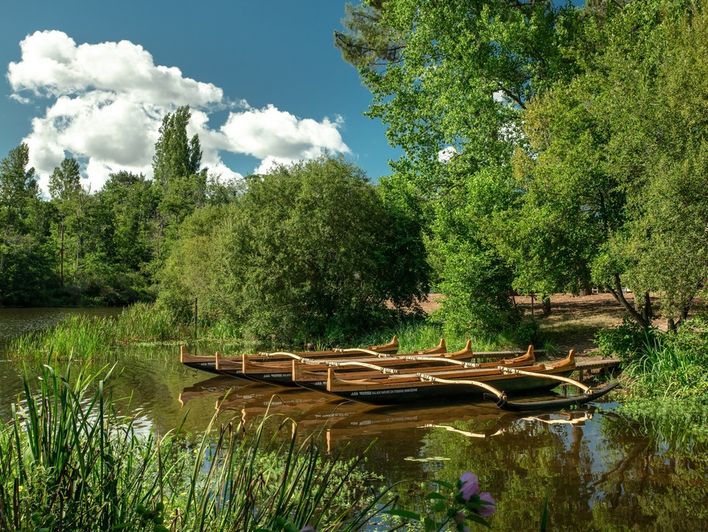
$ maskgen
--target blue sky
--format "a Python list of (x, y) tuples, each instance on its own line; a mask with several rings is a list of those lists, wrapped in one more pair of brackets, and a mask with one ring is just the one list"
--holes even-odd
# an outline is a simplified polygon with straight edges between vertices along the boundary
[[(205, 158), (212, 166), (246, 175), (260, 167), (324, 150), (343, 153), (375, 179), (388, 172), (387, 161), (397, 155), (387, 144), (382, 124), (362, 116), (371, 99), (354, 69), (342, 61), (333, 44), (333, 31), (340, 26), (345, 4), (336, 0), (195, 2), (137, 1), (110, 2), (25, 0), (5, 3), (0, 24), (0, 63), (4, 74), (0, 86), (0, 150), (2, 156), (27, 137), (34, 151), (32, 163), (46, 175), (65, 148), (79, 156), (95, 190), (110, 171), (123, 167), (139, 170), (149, 165), (149, 154), (139, 146), (147, 143), (151, 152), (156, 117), (176, 103), (189, 103), (199, 114), (198, 132), (205, 147)], [(160, 67), (177, 67), (182, 73), (167, 72)]]

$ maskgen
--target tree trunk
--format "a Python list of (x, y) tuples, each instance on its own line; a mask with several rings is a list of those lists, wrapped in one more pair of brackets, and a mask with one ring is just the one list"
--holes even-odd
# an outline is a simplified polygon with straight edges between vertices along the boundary
[(625, 309), (634, 320), (640, 325), (645, 328), (649, 328), (651, 322), (644, 318), (644, 317), (633, 305), (628, 302), (623, 293), (621, 279), (619, 274), (614, 274), (614, 287), (608, 286), (609, 290), (615, 298)]
[(65, 285), (64, 276), (64, 260), (65, 255), (64, 240), (64, 225), (63, 221), (60, 225), (60, 233), (61, 237), (60, 250), (60, 278), (61, 286), (63, 289)]
[(654, 316), (653, 313), (652, 305), (650, 297), (649, 292), (645, 292), (644, 297), (642, 312), (643, 318), (650, 324)]

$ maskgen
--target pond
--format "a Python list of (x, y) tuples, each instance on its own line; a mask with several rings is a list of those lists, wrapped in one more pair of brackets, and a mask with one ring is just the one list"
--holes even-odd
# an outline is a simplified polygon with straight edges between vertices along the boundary
[[(704, 471), (706, 450), (674, 435), (669, 441), (654, 429), (631, 422), (617, 413), (617, 403), (599, 402), (570, 412), (521, 415), (501, 412), (494, 407), (479, 404), (394, 408), (374, 408), (355, 403), (343, 403), (316, 392), (276, 387), (202, 373), (180, 365), (177, 346), (121, 349), (87, 368), (95, 372), (115, 365), (111, 388), (124, 413), (137, 416), (141, 430), (164, 433), (183, 423), (188, 431), (202, 431), (214, 414), (219, 401), (221, 419), (252, 420), (267, 412), (297, 420), (300, 434), (313, 434), (324, 452), (350, 456), (367, 453), (366, 467), (382, 475), (387, 483), (403, 481), (403, 489), (413, 488), (419, 481), (436, 479), (454, 481), (464, 470), (478, 473), (482, 487), (499, 500), (492, 527), (501, 530), (537, 530), (544, 500), (548, 500), (550, 530), (705, 530), (708, 487)], [(72, 312), (90, 312), (105, 315), (115, 310), (0, 309), (0, 334), (6, 336), (46, 325)], [(10, 405), (21, 391), (22, 364), (0, 354), (0, 419), (10, 416)]]

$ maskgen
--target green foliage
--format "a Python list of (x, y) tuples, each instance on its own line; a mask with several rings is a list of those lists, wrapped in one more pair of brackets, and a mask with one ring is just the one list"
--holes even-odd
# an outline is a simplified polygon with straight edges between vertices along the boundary
[(184, 106), (179, 108), (173, 113), (168, 113), (164, 118), (155, 147), (153, 162), (154, 180), (160, 192), (158, 207), (158, 224), (160, 232), (157, 253), (158, 267), (166, 255), (180, 223), (199, 206), (206, 202), (207, 180), (207, 171), (200, 168), (202, 154), (197, 134), (188, 140), (186, 131), (191, 115), (189, 108)]
[(398, 305), (408, 305), (427, 291), (427, 267), (421, 256), (420, 236), (416, 242), (416, 226), (402, 206), (386, 205), (358, 169), (339, 159), (322, 159), (279, 169), (268, 175), (251, 179), (243, 196), (227, 207), (215, 206), (198, 210), (182, 225), (180, 239), (175, 243), (162, 275), (160, 302), (184, 316), (188, 315), (197, 297), (202, 318), (212, 322), (225, 319), (239, 326), (242, 336), (284, 344), (297, 344), (322, 338), (341, 339), (374, 323), (384, 314), (386, 300)]
[[(14, 420), (0, 425), (0, 525), (3, 530), (206, 530), (297, 530), (309, 524), (320, 530), (354, 530), (371, 519), (380, 498), (367, 495), (365, 490), (376, 478), (357, 469), (361, 459), (347, 462), (321, 458), (317, 448), (309, 441), (299, 445), (294, 434), (282, 445), (275, 444), (275, 435), (267, 429), (267, 417), (257, 426), (227, 426), (209, 429), (196, 440), (174, 432), (163, 437), (139, 434), (133, 420), (117, 416), (103, 379), (110, 379), (110, 372), (106, 375), (61, 375), (45, 366), (36, 391), (25, 378), (23, 402), (14, 405)], [(289, 421), (280, 426), (290, 432)]]
[(484, 518), (491, 516), (495, 511), (496, 503), (489, 492), (480, 492), (477, 476), (470, 472), (465, 472), (455, 484), (444, 481), (433, 481), (425, 497), (425, 503), (424, 516), (398, 507), (386, 512), (407, 522), (417, 522), (421, 524), (426, 532), (454, 529), (463, 532), (470, 529), (465, 523), (476, 523), (490, 529), (490, 523)]
[(201, 159), (202, 154), (199, 140), (197, 135), (188, 140), (186, 129), (191, 117), (190, 109), (186, 106), (181, 106), (173, 113), (169, 113), (164, 117), (159, 132), (159, 137), (156, 143), (153, 161), (154, 178), (159, 184), (163, 185), (175, 178), (193, 175), (200, 171)]
[(628, 379), (631, 392), (635, 397), (658, 398), (674, 398), (694, 401), (698, 404), (708, 405), (708, 377), (705, 370), (705, 366), (708, 359), (708, 321), (704, 317), (687, 321), (674, 333), (668, 333), (658, 336), (654, 342), (647, 344), (640, 357), (625, 366), (624, 373)]
[[(389, 142), (402, 148), (405, 155), (393, 164), (394, 179), (414, 189), (419, 202), (426, 206), (429, 225), (427, 243), (438, 287), (446, 294), (442, 312), (452, 331), (487, 334), (513, 326), (519, 319), (509, 299), (515, 274), (509, 263), (520, 270), (516, 277), (522, 279), (524, 266), (542, 270), (546, 266), (512, 243), (501, 249), (495, 216), (515, 201), (516, 185), (512, 182), (509, 165), (514, 148), (525, 141), (519, 133), (526, 104), (555, 80), (568, 78), (575, 70), (571, 45), (575, 44), (579, 13), (570, 6), (555, 8), (551, 2), (520, 4), (501, 2), (445, 2), (394, 0), (386, 2), (367, 2), (347, 8), (346, 31), (335, 36), (344, 58), (355, 66), (374, 96), (369, 115), (380, 118), (388, 127)], [(538, 283), (524, 280), (514, 283), (523, 290), (538, 290)], [(441, 159), (440, 150), (447, 150), (448, 159)]]
[(624, 361), (629, 361), (637, 358), (651, 345), (655, 342), (659, 333), (654, 329), (645, 329), (634, 322), (625, 319), (623, 323), (618, 326), (600, 330), (595, 336), (595, 342), (599, 349), (602, 355), (607, 357), (616, 356), (620, 357)]
[(0, 162), (0, 306), (36, 304), (46, 298), (49, 291), (55, 286), (56, 280), (52, 270), (53, 262), (48, 243), (48, 235), (50, 212), (46, 204), (40, 200), (34, 168), (28, 168), (29, 156), (28, 146), (24, 143), (9, 152), (7, 157)]
[(122, 171), (111, 175), (103, 188), (92, 193), (82, 187), (79, 162), (68, 157), (54, 170), (49, 181), (50, 201), (43, 201), (39, 196), (34, 169), (27, 169), (30, 151), (24, 144), (13, 150), (3, 162), (0, 176), (0, 305), (122, 305), (155, 298), (155, 273), (161, 266), (182, 220), (197, 208), (208, 202), (222, 204), (233, 200), (238, 193), (238, 187), (224, 185), (201, 169), (201, 150), (198, 137), (187, 140), (186, 128), (191, 114), (186, 106), (165, 117), (156, 146), (155, 163), (155, 181), (146, 180), (144, 176)]
[(708, 248), (705, 244), (705, 227), (708, 222), (708, 163), (705, 133), (708, 95), (703, 80), (708, 74), (707, 14), (702, 5), (673, 0), (656, 0), (632, 3), (587, 22), (592, 41), (583, 69), (570, 83), (558, 83), (528, 105), (524, 128), (529, 147), (516, 153), (515, 174), (523, 192), (520, 210), (506, 215), (505, 254), (517, 263), (525, 256), (543, 256), (543, 268), (527, 272), (521, 284), (559, 290), (587, 286), (591, 280), (610, 289), (637, 323), (649, 328), (652, 317), (651, 306), (639, 310), (626, 301), (621, 288), (629, 285), (636, 294), (660, 293), (662, 298), (662, 313), (674, 323), (687, 317), (691, 304), (708, 277)]

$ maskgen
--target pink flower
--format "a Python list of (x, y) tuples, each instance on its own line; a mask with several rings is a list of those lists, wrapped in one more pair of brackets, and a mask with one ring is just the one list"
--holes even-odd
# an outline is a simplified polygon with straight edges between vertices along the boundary
[(470, 472), (466, 472), (461, 475), (460, 480), (461, 484), (460, 493), (464, 501), (469, 501), (471, 497), (479, 493), (479, 483), (477, 475)]
[(495, 513), (496, 507), (496, 503), (492, 496), (489, 492), (482, 492), (479, 496), (479, 498), (482, 503), (479, 513), (482, 517), (488, 517)]

